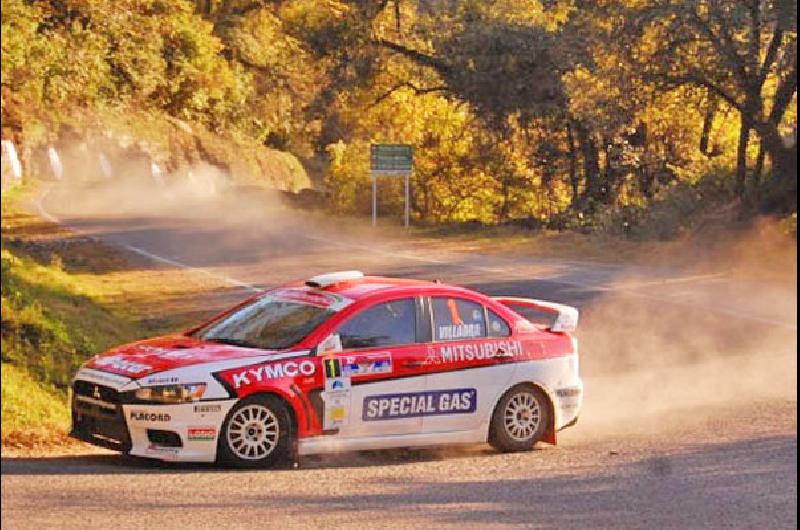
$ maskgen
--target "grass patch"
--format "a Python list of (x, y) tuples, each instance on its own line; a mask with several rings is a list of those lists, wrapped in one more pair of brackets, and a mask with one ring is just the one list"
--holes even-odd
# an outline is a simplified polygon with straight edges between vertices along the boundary
[(2, 283), (2, 361), (24, 368), (39, 381), (64, 389), (81, 363), (89, 357), (119, 343), (131, 341), (143, 334), (132, 321), (101, 306), (93, 297), (94, 293), (77, 276), (66, 273), (58, 262), (44, 267), (29, 257), (15, 253), (6, 248), (1, 248)]
[(36, 250), (48, 243), (6, 237), (8, 227), (15, 223), (40, 235), (57, 233), (59, 228), (16, 210), (15, 203), (29, 196), (29, 190), (21, 189), (3, 197), (3, 239), (0, 245), (0, 302), (1, 308), (0, 329), (2, 372), (2, 441), (3, 447), (30, 447), (44, 444), (63, 443), (69, 426), (67, 391), (71, 378), (82, 362), (118, 343), (131, 341), (144, 335), (143, 330), (131, 317), (102, 305), (103, 292), (89, 274), (76, 274), (65, 271), (60, 254), (48, 255), (47, 263), (41, 263), (41, 253)]
[(143, 338), (182, 330), (242, 298), (241, 292), (207, 276), (157, 264), (92, 238), (84, 237), (25, 212), (23, 205), (35, 196), (35, 187), (22, 187), (2, 195), (2, 241), (0, 248), (2, 318), (0, 322), (0, 338), (2, 342), (2, 443), (4, 447), (23, 448), (56, 441), (65, 442), (68, 425), (67, 389), (74, 373), (85, 360), (114, 346)]
[(36, 380), (24, 369), (4, 362), (2, 366), (2, 386), (0, 400), (2, 408), (2, 446), (29, 446), (63, 441), (70, 423), (66, 392), (56, 390), (52, 385), (44, 384)]

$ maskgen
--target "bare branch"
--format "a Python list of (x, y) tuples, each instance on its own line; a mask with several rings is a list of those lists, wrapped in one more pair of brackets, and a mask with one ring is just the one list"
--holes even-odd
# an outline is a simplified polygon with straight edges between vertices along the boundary
[(768, 75), (771, 68), (775, 61), (783, 39), (783, 30), (779, 24), (777, 24), (774, 32), (763, 63), (760, 68), (758, 75), (758, 86), (762, 87)]
[(724, 100), (731, 106), (743, 114), (747, 112), (744, 104), (739, 102), (736, 98), (721, 87), (712, 81), (697, 75), (688, 74), (686, 75), (674, 77), (670, 76), (659, 76), (660, 80), (672, 88), (688, 85), (692, 85), (705, 88), (718, 96)]
[(430, 87), (425, 87), (421, 88), (408, 81), (398, 83), (377, 98), (366, 107), (368, 108), (372, 108), (377, 105), (397, 91), (404, 88), (410, 89), (417, 95), (421, 95), (438, 92), (446, 92), (450, 89), (445, 85)]
[(372, 40), (374, 43), (410, 59), (420, 65), (431, 67), (441, 73), (446, 73), (450, 71), (450, 66), (440, 59), (431, 55), (425, 53), (382, 38)]
[(703, 32), (720, 55), (727, 57), (730, 62), (730, 67), (737, 75), (742, 83), (746, 85), (749, 81), (745, 65), (738, 53), (731, 39), (725, 36), (724, 29), (719, 36), (714, 32), (709, 23), (694, 9), (689, 9), (690, 14), (695, 26)]

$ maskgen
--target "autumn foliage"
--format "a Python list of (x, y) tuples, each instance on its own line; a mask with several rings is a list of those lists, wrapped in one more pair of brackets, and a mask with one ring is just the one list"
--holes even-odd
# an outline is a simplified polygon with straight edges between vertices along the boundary
[[(268, 1), (234, 0), (2, 0), (2, 134), (33, 146), (50, 140), (65, 128), (77, 129), (121, 115), (136, 123), (183, 123), (240, 144), (288, 151), (301, 158), (327, 192), (333, 211), (364, 214), (370, 207), (368, 156), (370, 142), (410, 143), (415, 149), (411, 213), (416, 222), (515, 222), (555, 228), (634, 225), (651, 209), (678, 196), (689, 212), (710, 204), (705, 200), (739, 201), (755, 210), (796, 212), (796, 2), (785, 0), (290, 0)], [(380, 197), (382, 211), (401, 210), (403, 197), (399, 183), (386, 181)], [(157, 126), (139, 127), (145, 135)]]

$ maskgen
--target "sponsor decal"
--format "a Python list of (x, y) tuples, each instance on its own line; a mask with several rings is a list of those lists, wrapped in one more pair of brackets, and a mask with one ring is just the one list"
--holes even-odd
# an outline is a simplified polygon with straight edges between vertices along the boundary
[(345, 375), (336, 377), (326, 378), (325, 383), (325, 391), (320, 394), (324, 404), (323, 423), (323, 430), (329, 430), (339, 428), (347, 422), (348, 412), (351, 396), (351, 382), (349, 376)]
[(456, 362), (489, 359), (496, 357), (518, 357), (524, 355), (522, 342), (514, 340), (501, 340), (501, 341), (449, 344), (428, 347), (428, 352), (425, 364), (430, 365), (446, 364)]
[(139, 347), (137, 353), (156, 356), (163, 359), (188, 359), (193, 357), (195, 353), (192, 349), (174, 349), (145, 345)]
[(265, 364), (232, 373), (232, 383), (235, 389), (253, 384), (261, 383), (271, 379), (276, 379), (286, 377), (295, 377), (299, 375), (310, 376), (314, 374), (316, 370), (315, 364), (310, 360), (305, 360), (301, 361), (282, 361)]
[(391, 353), (387, 352), (367, 354), (343, 357), (343, 374), (353, 377), (375, 374), (392, 373), (392, 360)]
[(214, 441), (216, 437), (216, 428), (212, 426), (205, 427), (188, 427), (188, 441)]
[(171, 416), (167, 413), (159, 413), (147, 411), (137, 410), (131, 410), (129, 416), (130, 419), (136, 421), (159, 422), (167, 422), (171, 421)]
[(363, 421), (374, 421), (429, 416), (472, 413), (476, 410), (477, 400), (477, 390), (473, 388), (461, 388), (410, 393), (386, 394), (364, 397), (362, 416)]
[(168, 377), (162, 376), (157, 376), (153, 377), (149, 377), (144, 380), (144, 384), (151, 385), (163, 384), (176, 383), (180, 381), (179, 377), (172, 376)]
[(158, 354), (158, 357), (169, 360), (172, 359), (178, 360), (183, 359), (189, 359), (195, 357), (195, 352), (191, 350), (182, 349), (184, 350), (169, 350), (162, 353)]
[(581, 393), (581, 389), (577, 387), (571, 388), (564, 388), (556, 390), (557, 397), (578, 397)]
[(133, 362), (126, 360), (121, 356), (110, 356), (106, 357), (98, 357), (94, 359), (94, 365), (100, 367), (108, 368), (113, 370), (135, 374), (150, 370), (150, 366), (146, 364)]
[(463, 324), (443, 325), (438, 327), (438, 340), (449, 340), (479, 337), (483, 335), (482, 323), (473, 323), (469, 324), (461, 323)]
[(203, 405), (194, 405), (194, 412), (202, 414), (211, 413), (219, 413), (222, 409), (221, 405), (217, 404), (205, 404)]

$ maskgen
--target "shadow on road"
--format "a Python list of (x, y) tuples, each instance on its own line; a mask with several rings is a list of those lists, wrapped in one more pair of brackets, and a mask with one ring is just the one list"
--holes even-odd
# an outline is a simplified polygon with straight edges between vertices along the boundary
[[(211, 470), (208, 466), (173, 466), (125, 462), (116, 455), (69, 457), (49, 459), (2, 459), (4, 517), (16, 517), (18, 523), (40, 516), (49, 521), (80, 520), (84, 526), (105, 521), (110, 511), (125, 521), (154, 517), (182, 526), (231, 527), (231, 521), (268, 521), (275, 526), (319, 526), (430, 527), (441, 526), (484, 527), (519, 525), (562, 528), (613, 527), (659, 528), (708, 527), (796, 528), (797, 505), (797, 435), (790, 434), (695, 446), (677, 454), (637, 452), (642, 456), (620, 461), (601, 457), (600, 450), (547, 455), (540, 459), (526, 459), (516, 455), (497, 455), (464, 461), (398, 470), (395, 465), (394, 451), (366, 455), (373, 469), (335, 469), (270, 472), (199, 474), (182, 481), (176, 474)], [(92, 475), (100, 473), (130, 475), (103, 481), (101, 476), (56, 477), (52, 474)], [(353, 458), (351, 454), (322, 459), (328, 468)], [(414, 451), (410, 463), (432, 457), (429, 451)], [(476, 448), (455, 456), (474, 456), (485, 450)], [(551, 455), (563, 465), (544, 462)], [(40, 476), (8, 478), (5, 474)]]
[[(796, 527), (796, 477), (797, 439), (793, 436), (776, 436), (766, 438), (705, 445), (681, 454), (661, 454), (621, 464), (569, 470), (558, 476), (539, 476), (508, 479), (487, 475), (485, 479), (465, 481), (447, 477), (436, 480), (391, 483), (385, 476), (374, 480), (382, 485), (393, 484), (380, 493), (359, 491), (346, 495), (299, 495), (288, 492), (252, 501), (292, 506), (304, 512), (333, 514), (365, 510), (375, 513), (387, 513), (402, 505), (410, 509), (410, 517), (418, 516), (420, 525), (429, 526), (433, 523), (482, 525), (535, 523), (543, 527), (663, 527), (678, 526), (701, 527), (730, 524), (734, 526)], [(454, 502), (471, 509), (448, 510), (447, 505)]]
[[(3, 475), (92, 475), (178, 473), (206, 473), (253, 472), (246, 470), (236, 470), (208, 463), (177, 463), (117, 454), (87, 454), (46, 457), (2, 457), (0, 467)], [(486, 445), (464, 446), (424, 449), (398, 449), (351, 452), (336, 454), (304, 456), (301, 461), (300, 469), (321, 469), (354, 468), (391, 465), (398, 465), (432, 461), (496, 455), (498, 454)]]

